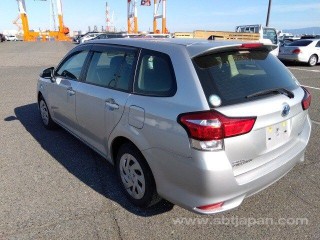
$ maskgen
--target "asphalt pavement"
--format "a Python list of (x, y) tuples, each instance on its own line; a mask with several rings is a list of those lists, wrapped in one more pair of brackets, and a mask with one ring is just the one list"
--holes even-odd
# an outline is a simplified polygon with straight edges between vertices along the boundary
[(241, 206), (228, 212), (208, 216), (198, 215), (164, 201), (158, 205), (146, 210), (139, 209), (131, 205), (125, 198), (115, 177), (115, 173), (111, 165), (88, 147), (62, 129), (48, 131), (42, 126), (36, 103), (36, 85), (38, 75), (42, 69), (57, 65), (66, 52), (74, 47), (73, 43), (50, 42), (45, 43), (5, 42), (0, 44), (0, 218), (0, 240), (9, 239), (161, 239), (320, 239), (320, 156), (319, 152), (320, 126), (320, 65), (311, 68), (301, 64), (288, 64), (289, 69), (312, 94), (312, 104), (309, 111), (312, 122), (312, 136), (306, 152), (305, 162), (298, 165), (282, 179), (263, 191), (244, 200)]

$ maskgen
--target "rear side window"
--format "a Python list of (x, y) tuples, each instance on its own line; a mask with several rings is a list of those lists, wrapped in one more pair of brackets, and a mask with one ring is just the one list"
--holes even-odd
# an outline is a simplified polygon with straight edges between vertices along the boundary
[(311, 43), (313, 42), (309, 40), (297, 40), (299, 41), (295, 41), (287, 45), (290, 46), (307, 46)]
[(221, 100), (221, 106), (245, 102), (254, 99), (246, 97), (255, 93), (276, 88), (286, 88), (288, 91), (297, 88), (297, 84), (288, 70), (272, 55), (265, 51), (256, 51), (246, 50), (244, 51), (237, 51), (218, 53), (197, 57), (193, 59), (194, 64), (204, 92), (211, 107), (218, 107), (212, 101), (217, 98)]
[(169, 56), (165, 54), (158, 52), (147, 50), (142, 50), (142, 51), (138, 67), (139, 71), (134, 85), (134, 92), (138, 94), (154, 96), (162, 97), (166, 97), (173, 96), (176, 91), (176, 81), (174, 73), (172, 64)]

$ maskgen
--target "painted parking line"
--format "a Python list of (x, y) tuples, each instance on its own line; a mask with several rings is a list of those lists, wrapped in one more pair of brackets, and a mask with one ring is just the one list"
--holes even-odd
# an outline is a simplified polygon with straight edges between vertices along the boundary
[(306, 85), (300, 85), (307, 88), (315, 89), (316, 90), (320, 90), (320, 88), (308, 86)]
[(288, 67), (286, 68), (297, 70), (303, 71), (314, 72), (318, 72), (316, 73), (320, 72), (320, 70), (314, 70), (308, 69), (298, 68), (292, 67)]

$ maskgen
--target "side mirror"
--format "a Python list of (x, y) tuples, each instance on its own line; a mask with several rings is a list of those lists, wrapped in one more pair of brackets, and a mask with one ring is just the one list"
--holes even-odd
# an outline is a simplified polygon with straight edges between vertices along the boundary
[(47, 79), (51, 79), (49, 80), (53, 81), (54, 71), (54, 67), (49, 67), (51, 68), (44, 69), (42, 73), (41, 72), (40, 77)]

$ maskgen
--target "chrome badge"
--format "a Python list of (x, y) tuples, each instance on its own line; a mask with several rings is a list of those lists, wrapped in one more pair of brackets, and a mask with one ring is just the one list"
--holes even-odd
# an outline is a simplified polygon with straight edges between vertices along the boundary
[(281, 113), (282, 117), (286, 117), (290, 112), (290, 106), (289, 105), (285, 103), (283, 106), (282, 112)]

